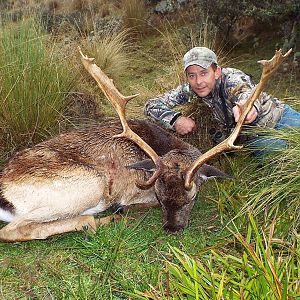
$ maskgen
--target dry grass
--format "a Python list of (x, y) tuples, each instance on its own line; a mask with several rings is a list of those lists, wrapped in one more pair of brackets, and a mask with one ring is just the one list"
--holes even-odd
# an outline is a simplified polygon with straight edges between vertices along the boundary
[[(83, 53), (94, 58), (96, 63), (102, 70), (105, 73), (112, 79), (117, 87), (121, 76), (125, 74), (130, 63), (130, 51), (131, 47), (129, 44), (129, 38), (128, 31), (121, 31), (120, 33), (110, 34), (109, 33), (102, 37), (96, 36), (92, 39), (87, 38), (81, 41), (81, 45)], [(77, 64), (81, 74), (84, 74), (85, 82), (87, 81), (91, 84), (85, 85), (90, 90), (89, 93), (94, 95), (97, 103), (103, 112), (109, 116), (111, 113), (111, 105), (107, 103), (106, 98), (102, 95), (99, 97), (100, 92), (98, 87), (94, 80), (89, 76), (78, 59)]]
[(43, 1), (35, 0), (9, 0), (8, 2), (7, 0), (6, 8), (12, 10), (17, 10), (22, 9), (23, 11), (25, 7), (27, 9), (38, 8), (43, 5)]
[(82, 42), (82, 48), (87, 55), (91, 57), (94, 57), (97, 64), (104, 72), (117, 81), (118, 77), (123, 74), (126, 70), (129, 64), (130, 60), (128, 52), (130, 45), (128, 40), (129, 36), (127, 31), (123, 31), (116, 34), (108, 34), (103, 37), (96, 36), (92, 39), (85, 38)]
[(137, 33), (144, 33), (147, 25), (148, 14), (144, 0), (122, 0), (122, 4), (123, 18), (124, 27), (131, 30), (132, 32)]
[(95, 12), (99, 12), (103, 10), (108, 10), (112, 11), (114, 7), (113, 2), (115, 1), (109, 1), (87, 0), (65, 0), (61, 1), (53, 0), (46, 0), (48, 1), (44, 1), (44, 5), (47, 9), (56, 13), (71, 13), (77, 11), (81, 12), (88, 11)]

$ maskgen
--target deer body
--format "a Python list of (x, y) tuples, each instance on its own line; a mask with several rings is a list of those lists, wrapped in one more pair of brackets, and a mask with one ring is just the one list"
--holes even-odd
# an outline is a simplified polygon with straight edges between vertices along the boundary
[[(4, 169), (0, 178), (2, 201), (0, 202), (1, 210), (9, 212), (7, 222), (30, 213), (31, 217), (38, 221), (50, 221), (76, 215), (94, 213), (103, 211), (115, 203), (127, 205), (139, 202), (146, 202), (154, 200), (151, 192), (140, 190), (135, 184), (137, 177), (142, 176), (141, 171), (129, 170), (126, 166), (146, 157), (142, 150), (129, 140), (119, 138), (115, 139), (111, 137), (122, 129), (118, 123), (108, 123), (110, 124), (83, 129), (60, 135), (17, 154), (10, 160)], [(140, 122), (136, 129), (148, 123)]]
[[(150, 205), (158, 204), (157, 195), (167, 195), (168, 200), (172, 202), (168, 195), (173, 193), (174, 203), (181, 198), (176, 190), (181, 189), (184, 197), (192, 193), (195, 194), (195, 189), (191, 192), (184, 189), (184, 178), (180, 174), (181, 182), (177, 181), (178, 171), (183, 172), (193, 159), (187, 156), (186, 152), (194, 153), (194, 157), (199, 155), (199, 151), (195, 148), (172, 135), (151, 122), (143, 121), (133, 121), (129, 123), (133, 131), (137, 132), (162, 158), (166, 166), (165, 179), (173, 177), (169, 185), (158, 180), (157, 184), (147, 189), (141, 189), (135, 183), (146, 176), (145, 171), (148, 167), (150, 173), (153, 166), (143, 151), (130, 140), (112, 137), (122, 130), (119, 122), (114, 121), (108, 123), (67, 133), (62, 134), (16, 154), (7, 164), (2, 171), (0, 179), (0, 219), (10, 223), (0, 231), (0, 239), (9, 240), (7, 228), (11, 237), (13, 232), (32, 224), (44, 224), (60, 220), (69, 220), (81, 216), (99, 213), (116, 204), (124, 206), (140, 203), (146, 203)], [(185, 217), (183, 224), (188, 223)], [(32, 238), (45, 238), (36, 236)], [(185, 153), (180, 156), (180, 152)]]

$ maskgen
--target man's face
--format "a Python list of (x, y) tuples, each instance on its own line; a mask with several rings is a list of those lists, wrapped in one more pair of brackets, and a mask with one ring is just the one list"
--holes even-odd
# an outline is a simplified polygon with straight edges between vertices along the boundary
[(220, 67), (217, 67), (215, 71), (211, 65), (208, 69), (205, 69), (197, 65), (190, 65), (186, 70), (187, 79), (192, 89), (198, 96), (203, 97), (207, 96), (210, 92), (214, 89), (216, 81), (221, 75), (221, 71)]

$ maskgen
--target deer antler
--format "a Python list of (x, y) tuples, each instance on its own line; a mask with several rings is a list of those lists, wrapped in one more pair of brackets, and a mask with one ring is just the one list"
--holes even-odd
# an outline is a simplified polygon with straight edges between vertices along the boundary
[(244, 122), (254, 103), (258, 98), (264, 87), (267, 81), (270, 77), (278, 68), (283, 61), (292, 51), (292, 48), (283, 56), (281, 49), (276, 51), (272, 59), (268, 60), (262, 60), (257, 62), (263, 64), (263, 69), (261, 77), (259, 82), (256, 87), (254, 91), (244, 104), (239, 106), (241, 113), (240, 117), (231, 135), (222, 142), (206, 152), (202, 155), (195, 161), (192, 164), (186, 173), (185, 183), (185, 187), (187, 190), (191, 189), (192, 185), (191, 183), (194, 176), (198, 169), (205, 163), (212, 158), (221, 153), (225, 151), (232, 150), (238, 150), (242, 148), (242, 146), (236, 146), (233, 144), (236, 139), (240, 133)]
[(126, 119), (125, 108), (126, 105), (129, 100), (138, 96), (138, 94), (130, 96), (123, 96), (117, 89), (114, 85), (111, 79), (93, 62), (95, 58), (89, 58), (82, 53), (80, 47), (78, 47), (81, 55), (81, 59), (83, 64), (86, 69), (92, 76), (94, 78), (105, 95), (114, 107), (120, 119), (123, 129), (123, 133), (113, 136), (116, 137), (125, 137), (131, 140), (139, 146), (142, 150), (146, 152), (156, 165), (156, 170), (152, 176), (145, 182), (136, 184), (141, 188), (144, 189), (151, 187), (162, 172), (163, 164), (160, 158), (157, 154), (146, 142), (130, 129)]

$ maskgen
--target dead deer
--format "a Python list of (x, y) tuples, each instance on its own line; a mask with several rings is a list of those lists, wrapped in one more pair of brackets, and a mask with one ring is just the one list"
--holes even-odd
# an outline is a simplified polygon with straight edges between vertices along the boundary
[(91, 59), (83, 55), (80, 51), (83, 64), (118, 112), (121, 122), (113, 121), (100, 125), (61, 134), (18, 153), (7, 162), (0, 174), (0, 219), (9, 223), (0, 230), (0, 240), (8, 242), (25, 241), (35, 239), (44, 239), (55, 234), (79, 230), (87, 225), (93, 229), (99, 224), (103, 223), (103, 219), (95, 219), (94, 215), (105, 210), (114, 204), (125, 206), (137, 204), (145, 204), (149, 206), (160, 204), (162, 208), (164, 229), (172, 233), (178, 232), (187, 226), (196, 194), (203, 180), (214, 176), (227, 177), (226, 174), (205, 163), (210, 159), (223, 151), (240, 149), (232, 144), (239, 134), (245, 118), (261, 91), (267, 79), (290, 52), (283, 56), (279, 50), (270, 61), (263, 61), (264, 68), (261, 80), (253, 94), (241, 109), (242, 113), (240, 119), (231, 135), (223, 142), (202, 155), (198, 149), (182, 141), (153, 123), (141, 120), (127, 122), (125, 116), (125, 104), (135, 96), (123, 97), (111, 81)]

